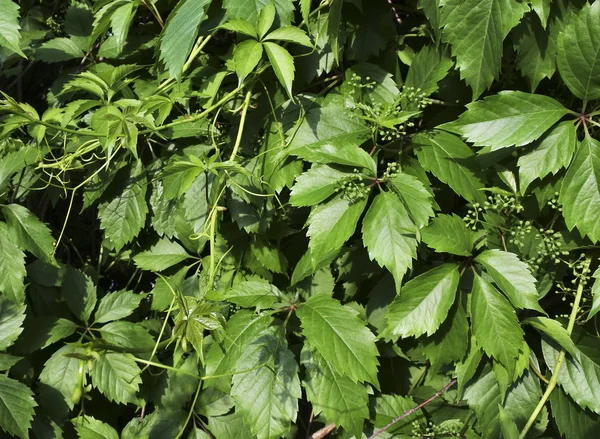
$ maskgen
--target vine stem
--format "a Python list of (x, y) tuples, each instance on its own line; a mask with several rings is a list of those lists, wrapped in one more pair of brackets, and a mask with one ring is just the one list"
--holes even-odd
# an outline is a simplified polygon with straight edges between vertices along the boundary
[(388, 429), (393, 425), (403, 419), (413, 414), (418, 411), (425, 406), (429, 404), (439, 397), (449, 389), (457, 382), (457, 378), (453, 378), (445, 387), (440, 390), (434, 395), (427, 400), (405, 412), (394, 419), (382, 428), (378, 430), (369, 437), (369, 439), (373, 439)]
[(248, 90), (243, 104), (241, 118), (235, 142), (232, 153), (229, 160), (232, 161), (234, 160), (237, 154), (241, 141), (244, 129), (245, 122), (248, 108), (250, 103), (250, 99), (252, 94), (251, 90)]
[[(564, 348), (560, 350), (553, 374), (549, 381), (545, 391), (543, 395), (520, 434), (518, 439), (524, 439), (536, 420), (557, 384), (560, 372), (565, 360), (566, 352)], [(568, 335), (572, 333), (579, 310), (585, 284), (584, 278), (582, 278), (579, 283), (570, 316), (567, 328)], [(584, 265), (583, 272), (585, 273), (590, 264), (590, 260), (588, 258)]]

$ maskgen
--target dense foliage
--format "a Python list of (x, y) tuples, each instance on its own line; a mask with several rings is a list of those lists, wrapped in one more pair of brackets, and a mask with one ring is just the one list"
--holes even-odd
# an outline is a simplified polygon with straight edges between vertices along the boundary
[(535, 438), (592, 439), (600, 434), (600, 273), (597, 246), (600, 227), (600, 0), (406, 0), (124, 0), (68, 1), (0, 0), (0, 372), (0, 427), (8, 436), (41, 438), (325, 438)]

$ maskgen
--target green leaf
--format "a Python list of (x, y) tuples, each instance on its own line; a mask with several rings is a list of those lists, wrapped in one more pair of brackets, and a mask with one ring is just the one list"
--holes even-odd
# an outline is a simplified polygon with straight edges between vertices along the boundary
[(108, 293), (101, 299), (94, 316), (94, 323), (104, 323), (125, 318), (131, 314), (139, 305), (141, 301), (146, 296), (142, 294), (136, 294), (127, 290), (123, 290), (116, 292)]
[(137, 403), (137, 398), (136, 394), (142, 381), (140, 375), (141, 372), (132, 355), (112, 352), (105, 352), (95, 363), (91, 373), (92, 381), (93, 385), (105, 396), (110, 400), (118, 404)]
[(0, 8), (3, 12), (0, 16), (0, 46), (5, 47), (17, 53), (23, 57), (26, 58), (20, 47), (20, 42), (21, 36), (19, 31), (21, 28), (19, 24), (19, 5), (11, 0), (0, 0)]
[(570, 112), (560, 102), (548, 96), (532, 94), (516, 91), (502, 91), (497, 94), (487, 97), (482, 101), (478, 101), (467, 105), (467, 110), (455, 121), (441, 125), (440, 127), (461, 135), (470, 142), (480, 146), (490, 146), (492, 151), (498, 149), (515, 145), (520, 146), (528, 144), (539, 138), (555, 123)]
[(448, 253), (461, 256), (471, 256), (474, 243), (477, 238), (477, 234), (470, 230), (462, 219), (454, 214), (450, 215), (440, 214), (432, 220), (428, 226), (421, 230), (421, 236), (423, 241), (431, 248), (440, 253)]
[(115, 49), (117, 54), (121, 53), (125, 44), (129, 32), (129, 28), (134, 18), (137, 7), (137, 2), (129, 1), (115, 9), (111, 16), (111, 24), (112, 36), (114, 39)]
[(594, 282), (592, 286), (592, 304), (588, 314), (587, 320), (589, 320), (600, 311), (600, 267), (593, 274)]
[(308, 401), (311, 402), (315, 415), (322, 414), (328, 422), (333, 423), (340, 426), (350, 433), (358, 437), (362, 431), (365, 419), (369, 418), (368, 403), (368, 393), (365, 385), (353, 381), (348, 377), (339, 375), (323, 357), (315, 352), (311, 352), (306, 345), (301, 354), (301, 360), (307, 371), (307, 376), (303, 382)]
[(137, 254), (133, 259), (137, 267), (143, 270), (156, 271), (162, 271), (175, 265), (191, 257), (182, 246), (177, 243), (166, 238), (162, 238), (153, 246), (148, 250)]
[(175, 438), (180, 432), (184, 430), (187, 422), (187, 413), (180, 410), (176, 411), (156, 410), (151, 413), (144, 416), (142, 420), (138, 417), (133, 417), (129, 423), (124, 427), (121, 435), (121, 439), (152, 439)]
[(528, 8), (527, 3), (514, 0), (449, 0), (444, 2), (441, 13), (444, 41), (450, 43), (452, 53), (456, 58), (456, 65), (460, 69), (461, 77), (473, 89), (473, 100), (481, 95), (491, 84), (497, 78), (500, 71), (503, 49), (503, 41), (510, 31), (519, 21)]
[(500, 362), (509, 372), (509, 376), (513, 375), (515, 360), (519, 355), (519, 349), (523, 340), (523, 333), (513, 307), (491, 284), (478, 275), (475, 275), (471, 297), (471, 316), (472, 330), (478, 344), (487, 354)]
[(445, 78), (453, 64), (452, 60), (432, 45), (427, 45), (417, 53), (413, 59), (406, 77), (405, 87), (410, 88), (419, 89), (426, 97), (438, 91), (438, 83)]
[(342, 23), (342, 14), (343, 0), (332, 0), (329, 4), (329, 13), (327, 17), (327, 37), (336, 64), (339, 64), (340, 60), (340, 54), (341, 50), (340, 43), (340, 38)]
[(91, 416), (84, 415), (76, 418), (73, 422), (76, 431), (80, 439), (119, 439), (119, 435), (115, 429), (109, 425)]
[(270, 0), (260, 11), (257, 23), (257, 30), (259, 38), (262, 39), (266, 34), (269, 30), (273, 24), (275, 17), (276, 11), (274, 3)]
[(212, 0), (180, 0), (176, 7), (170, 14), (160, 39), (160, 59), (168, 70), (171, 77), (181, 77), (184, 64), (191, 51), (197, 35), (200, 23), (206, 18), (206, 9)]
[(276, 29), (265, 37), (264, 37), (263, 41), (270, 41), (272, 40), (277, 41), (281, 41), (292, 42), (304, 46), (312, 48), (313, 46), (310, 40), (304, 31), (299, 28), (292, 26), (285, 26)]
[(375, 260), (391, 272), (398, 287), (406, 271), (412, 266), (412, 258), (416, 258), (416, 250), (417, 242), (415, 236), (415, 227), (411, 220), (408, 212), (397, 196), (388, 192), (382, 192), (375, 197), (363, 220), (362, 236), (370, 258)]
[(136, 323), (124, 321), (114, 321), (116, 322), (107, 323), (99, 330), (103, 338), (110, 344), (121, 346), (127, 348), (147, 348), (151, 349), (154, 346), (155, 342), (153, 338), (144, 327)]
[(387, 325), (385, 333), (386, 338), (406, 338), (412, 336), (418, 337), (425, 334), (429, 336), (436, 332), (439, 327), (445, 320), (451, 307), (454, 302), (460, 276), (457, 264), (444, 264), (412, 279), (404, 285), (399, 293), (391, 304), (386, 319)]
[(560, 192), (559, 200), (563, 208), (563, 214), (567, 227), (571, 230), (576, 227), (582, 236), (586, 236), (594, 242), (600, 241), (600, 223), (598, 219), (600, 215), (600, 142), (586, 135), (584, 140), (580, 143), (574, 158), (565, 175)]
[(263, 42), (263, 46), (267, 54), (269, 60), (277, 77), (287, 92), (289, 97), (293, 100), (292, 87), (295, 69), (294, 64), (294, 60), (290, 53), (284, 48), (277, 44), (270, 42)]
[(0, 294), (0, 350), (4, 350), (11, 346), (21, 333), (23, 331), (22, 324), (25, 319), (25, 305), (17, 304)]
[(16, 356), (9, 354), (4, 353), (0, 353), (0, 371), (4, 371), (8, 370), (22, 359), (23, 357)]
[(518, 159), (520, 190), (523, 195), (527, 188), (534, 179), (542, 179), (550, 174), (556, 174), (559, 170), (568, 166), (571, 161), (577, 145), (577, 136), (576, 129), (572, 122), (563, 122), (555, 126), (534, 144), (534, 149), (520, 157)]
[[(271, 308), (274, 304), (282, 299), (282, 294), (279, 289), (265, 280), (258, 278), (239, 282), (226, 292), (221, 298), (242, 307), (249, 308), (256, 307), (258, 310)], [(208, 298), (212, 297), (209, 292)]]
[(242, 415), (236, 412), (230, 415), (210, 417), (208, 426), (210, 430), (216, 438), (226, 438), (253, 439), (253, 436), (248, 427), (244, 422)]
[(234, 51), (233, 61), (240, 83), (254, 70), (262, 58), (263, 52), (263, 45), (255, 40), (251, 39), (248, 39), (237, 45)]
[(17, 436), (22, 439), (26, 439), (30, 437), (28, 432), (31, 427), (31, 423), (34, 413), (34, 407), (38, 406), (33, 397), (33, 392), (25, 385), (0, 373), (0, 427), (10, 435)]
[(315, 295), (299, 306), (296, 313), (301, 322), (303, 334), (310, 345), (322, 356), (332, 369), (341, 375), (349, 377), (353, 382), (360, 381), (367, 381), (377, 386), (377, 379), (378, 351), (374, 343), (375, 337), (365, 325), (354, 309), (341, 305), (338, 301), (327, 295)]
[(354, 234), (358, 221), (366, 205), (366, 200), (360, 200), (352, 204), (341, 196), (337, 196), (326, 203), (316, 206), (312, 211), (307, 220), (308, 228), (307, 235), (310, 237), (309, 246), (311, 253), (312, 264), (314, 268), (331, 253), (340, 249), (345, 242)]
[(349, 174), (326, 165), (313, 164), (311, 168), (296, 178), (296, 182), (291, 190), (290, 197), (290, 204), (296, 207), (312, 206), (325, 200), (335, 193), (340, 181), (343, 177)]
[(298, 408), (298, 400), (301, 396), (301, 390), (298, 375), (298, 366), (293, 354), (286, 348), (285, 341), (273, 335), (277, 328), (273, 327), (273, 331), (268, 331), (256, 341), (246, 346), (242, 355), (236, 365), (236, 370), (244, 370), (264, 365), (253, 371), (234, 375), (231, 395), (236, 403), (236, 410), (241, 412), (247, 425), (258, 439), (276, 439), (289, 430), (291, 422), (296, 420)]
[(24, 279), (26, 274), (25, 265), (25, 254), (21, 250), (12, 240), (5, 223), (0, 222), (0, 273), (4, 273), (0, 279), (0, 293), (11, 300), (16, 303), (22, 303), (25, 297), (25, 290)]
[(600, 3), (594, 1), (593, 5), (587, 4), (578, 12), (576, 17), (568, 22), (559, 35), (558, 42), (557, 64), (560, 75), (573, 94), (586, 102), (600, 98), (600, 41), (596, 36), (600, 30)]
[(51, 356), (45, 364), (40, 376), (40, 402), (42, 407), (50, 413), (61, 419), (65, 417), (69, 410), (73, 409), (74, 405), (72, 397), (78, 385), (79, 366), (82, 360), (73, 357), (70, 355), (83, 354), (83, 350), (70, 345), (64, 345)]
[(91, 314), (95, 307), (97, 299), (96, 286), (90, 277), (78, 270), (68, 266), (63, 277), (62, 295), (71, 310), (76, 317), (82, 321), (87, 323), (89, 321)]
[(42, 44), (37, 50), (37, 58), (43, 61), (51, 63), (65, 61), (83, 57), (84, 53), (82, 49), (76, 45), (73, 41), (67, 38), (55, 38)]
[(532, 275), (527, 264), (521, 261), (516, 254), (495, 249), (482, 252), (475, 260), (475, 262), (482, 264), (498, 286), (508, 297), (513, 305), (520, 309), (531, 309), (544, 312), (538, 303), (538, 293), (535, 285), (536, 280)]
[(551, 4), (551, 0), (531, 0), (530, 2), (532, 8), (538, 16), (541, 22), (544, 29), (546, 29), (547, 24), (550, 13)]
[(146, 200), (147, 181), (144, 172), (144, 166), (139, 160), (130, 170), (130, 175), (126, 182), (122, 192), (109, 202), (102, 203), (98, 209), (98, 214), (100, 221), (100, 226), (105, 232), (105, 245), (110, 248), (119, 251), (136, 236), (145, 224), (148, 208)]
[(251, 37), (258, 40), (258, 35), (256, 30), (254, 26), (245, 19), (232, 19), (225, 23), (220, 26), (220, 28), (243, 34)]
[(458, 391), (459, 395), (462, 395), (466, 384), (473, 378), (480, 364), (483, 354), (477, 343), (475, 338), (472, 335), (469, 344), (469, 348), (467, 354), (464, 359), (456, 363), (456, 373), (458, 381)]
[(559, 431), (568, 439), (595, 439), (597, 436), (597, 429), (600, 422), (600, 416), (596, 415), (588, 410), (585, 410), (580, 407), (569, 397), (565, 393), (559, 386), (550, 394), (550, 403), (554, 422), (555, 421)]
[(13, 175), (25, 168), (33, 164), (37, 161), (39, 153), (37, 147), (22, 147), (16, 151), (10, 152), (2, 157), (0, 160), (0, 191), (4, 191), (9, 184)]
[(162, 374), (157, 391), (160, 395), (160, 407), (166, 410), (171, 411), (182, 409), (189, 401), (195, 392), (198, 385), (198, 379), (191, 375), (197, 374), (198, 370), (198, 358), (193, 354), (175, 364), (174, 363), (175, 370), (169, 370)]
[[(260, 11), (271, 1), (267, 0), (223, 0), (223, 6), (227, 12), (227, 15), (232, 19), (237, 19), (241, 18), (246, 20), (252, 24), (256, 24)], [(279, 19), (282, 25), (287, 25), (293, 20), (294, 16), (295, 8), (292, 0), (273, 0)]]
[[(400, 415), (416, 407), (416, 404), (411, 397), (398, 395), (388, 395), (384, 394), (376, 398), (373, 410), (375, 414), (373, 424), (377, 430), (388, 425), (393, 420)], [(415, 412), (389, 427), (386, 431), (395, 434), (391, 437), (403, 437), (407, 434), (412, 433), (413, 427), (415, 422), (419, 423), (419, 418), (423, 419), (423, 415)]]
[(508, 414), (500, 404), (498, 404), (499, 414), (499, 418), (501, 426), (503, 437), (505, 439), (519, 439), (519, 432), (518, 428), (514, 422)]
[(544, 317), (532, 317), (523, 321), (524, 324), (528, 324), (551, 338), (559, 344), (567, 352), (573, 356), (576, 356), (576, 348), (567, 330), (558, 321)]
[(43, 349), (54, 343), (70, 336), (79, 328), (79, 325), (67, 319), (47, 316), (44, 316), (31, 319), (25, 327), (22, 335), (19, 339), (19, 343), (25, 346), (23, 348), (19, 347), (20, 352), (22, 350), (26, 353), (32, 353), (38, 350)]
[[(567, 357), (558, 375), (558, 382), (566, 393), (583, 409), (591, 409), (595, 414), (600, 414), (600, 353), (598, 338), (585, 333), (582, 329), (575, 328), (572, 338), (575, 344), (575, 355)], [(546, 362), (554, 374), (555, 367), (559, 354), (559, 350), (542, 338), (542, 351)]]
[(429, 133), (418, 134), (413, 137), (413, 141), (419, 161), (423, 168), (448, 185), (459, 195), (469, 201), (483, 204), (485, 200), (482, 190), (484, 186), (480, 169), (475, 159), (475, 155), (467, 145), (456, 136), (442, 131), (434, 131)]
[(421, 181), (416, 177), (406, 173), (400, 173), (389, 180), (393, 189), (403, 202), (410, 215), (410, 217), (417, 227), (421, 228), (429, 222), (429, 218), (434, 216), (432, 205), (433, 201), (430, 193)]
[(31, 212), (26, 208), (17, 204), (2, 205), (2, 209), (8, 224), (8, 232), (13, 237), (13, 241), (20, 247), (25, 249), (33, 254), (40, 259), (49, 264), (56, 264), (54, 256), (54, 240), (48, 227), (44, 224)]

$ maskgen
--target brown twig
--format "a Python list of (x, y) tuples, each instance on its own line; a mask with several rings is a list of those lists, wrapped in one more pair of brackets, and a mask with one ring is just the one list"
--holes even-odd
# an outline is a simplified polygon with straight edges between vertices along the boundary
[(311, 435), (311, 439), (322, 439), (326, 436), (337, 427), (336, 426), (335, 424), (330, 424), (326, 426), (317, 431)]
[(439, 397), (444, 393), (457, 382), (457, 378), (453, 378), (448, 384), (429, 399), (405, 412), (399, 416), (394, 419), (385, 426), (374, 433), (368, 439), (373, 439), (388, 429), (393, 425), (403, 419), (413, 414), (425, 406), (429, 404)]

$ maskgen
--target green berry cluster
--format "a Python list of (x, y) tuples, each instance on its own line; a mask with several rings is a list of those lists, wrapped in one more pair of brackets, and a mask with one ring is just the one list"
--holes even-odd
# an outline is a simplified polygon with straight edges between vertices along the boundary
[(354, 169), (354, 175), (347, 175), (338, 181), (335, 191), (342, 194), (342, 197), (352, 203), (360, 201), (366, 198), (370, 192), (370, 188), (362, 180), (362, 176), (358, 175), (360, 170)]
[(374, 89), (377, 83), (371, 80), (369, 76), (362, 77), (354, 73), (347, 82), (349, 86), (352, 93), (355, 93), (364, 89), (365, 90), (369, 91)]
[(404, 87), (401, 93), (400, 98), (402, 101), (406, 101), (404, 107), (408, 107), (415, 108), (421, 110), (430, 105), (432, 101), (427, 96), (420, 88), (408, 87)]
[(470, 227), (473, 231), (477, 230), (477, 226), (480, 221), (480, 215), (484, 210), (480, 203), (473, 203), (472, 208), (468, 210), (466, 215), (463, 219), (468, 227)]
[(395, 177), (399, 174), (400, 170), (400, 165), (396, 162), (389, 162), (386, 169), (382, 176), (381, 180), (388, 180)]
[(509, 233), (510, 237), (509, 242), (518, 246), (523, 246), (524, 244), (523, 240), (527, 234), (529, 234), (533, 229), (531, 222), (527, 221), (520, 220), (510, 229)]
[(570, 253), (562, 249), (562, 234), (551, 229), (539, 229), (538, 232), (537, 238), (541, 238), (541, 240), (537, 247), (538, 256), (532, 265), (532, 268), (539, 269), (539, 264), (548, 259), (557, 264), (561, 262), (561, 256), (566, 256)]
[(520, 200), (513, 196), (509, 196), (500, 194), (495, 194), (487, 197), (487, 201), (485, 201), (484, 206), (486, 210), (493, 210), (507, 214), (512, 213), (518, 213), (523, 212), (524, 208), (520, 202)]
[(465, 424), (461, 420), (455, 419), (447, 420), (438, 425), (430, 421), (426, 426), (417, 421), (412, 422), (412, 426), (411, 437), (415, 439), (427, 439), (439, 437), (461, 437), (461, 432)]
[(550, 208), (559, 212), (562, 212), (562, 208), (560, 205), (558, 200), (559, 194), (558, 192), (555, 192), (553, 198), (548, 201), (547, 204)]

